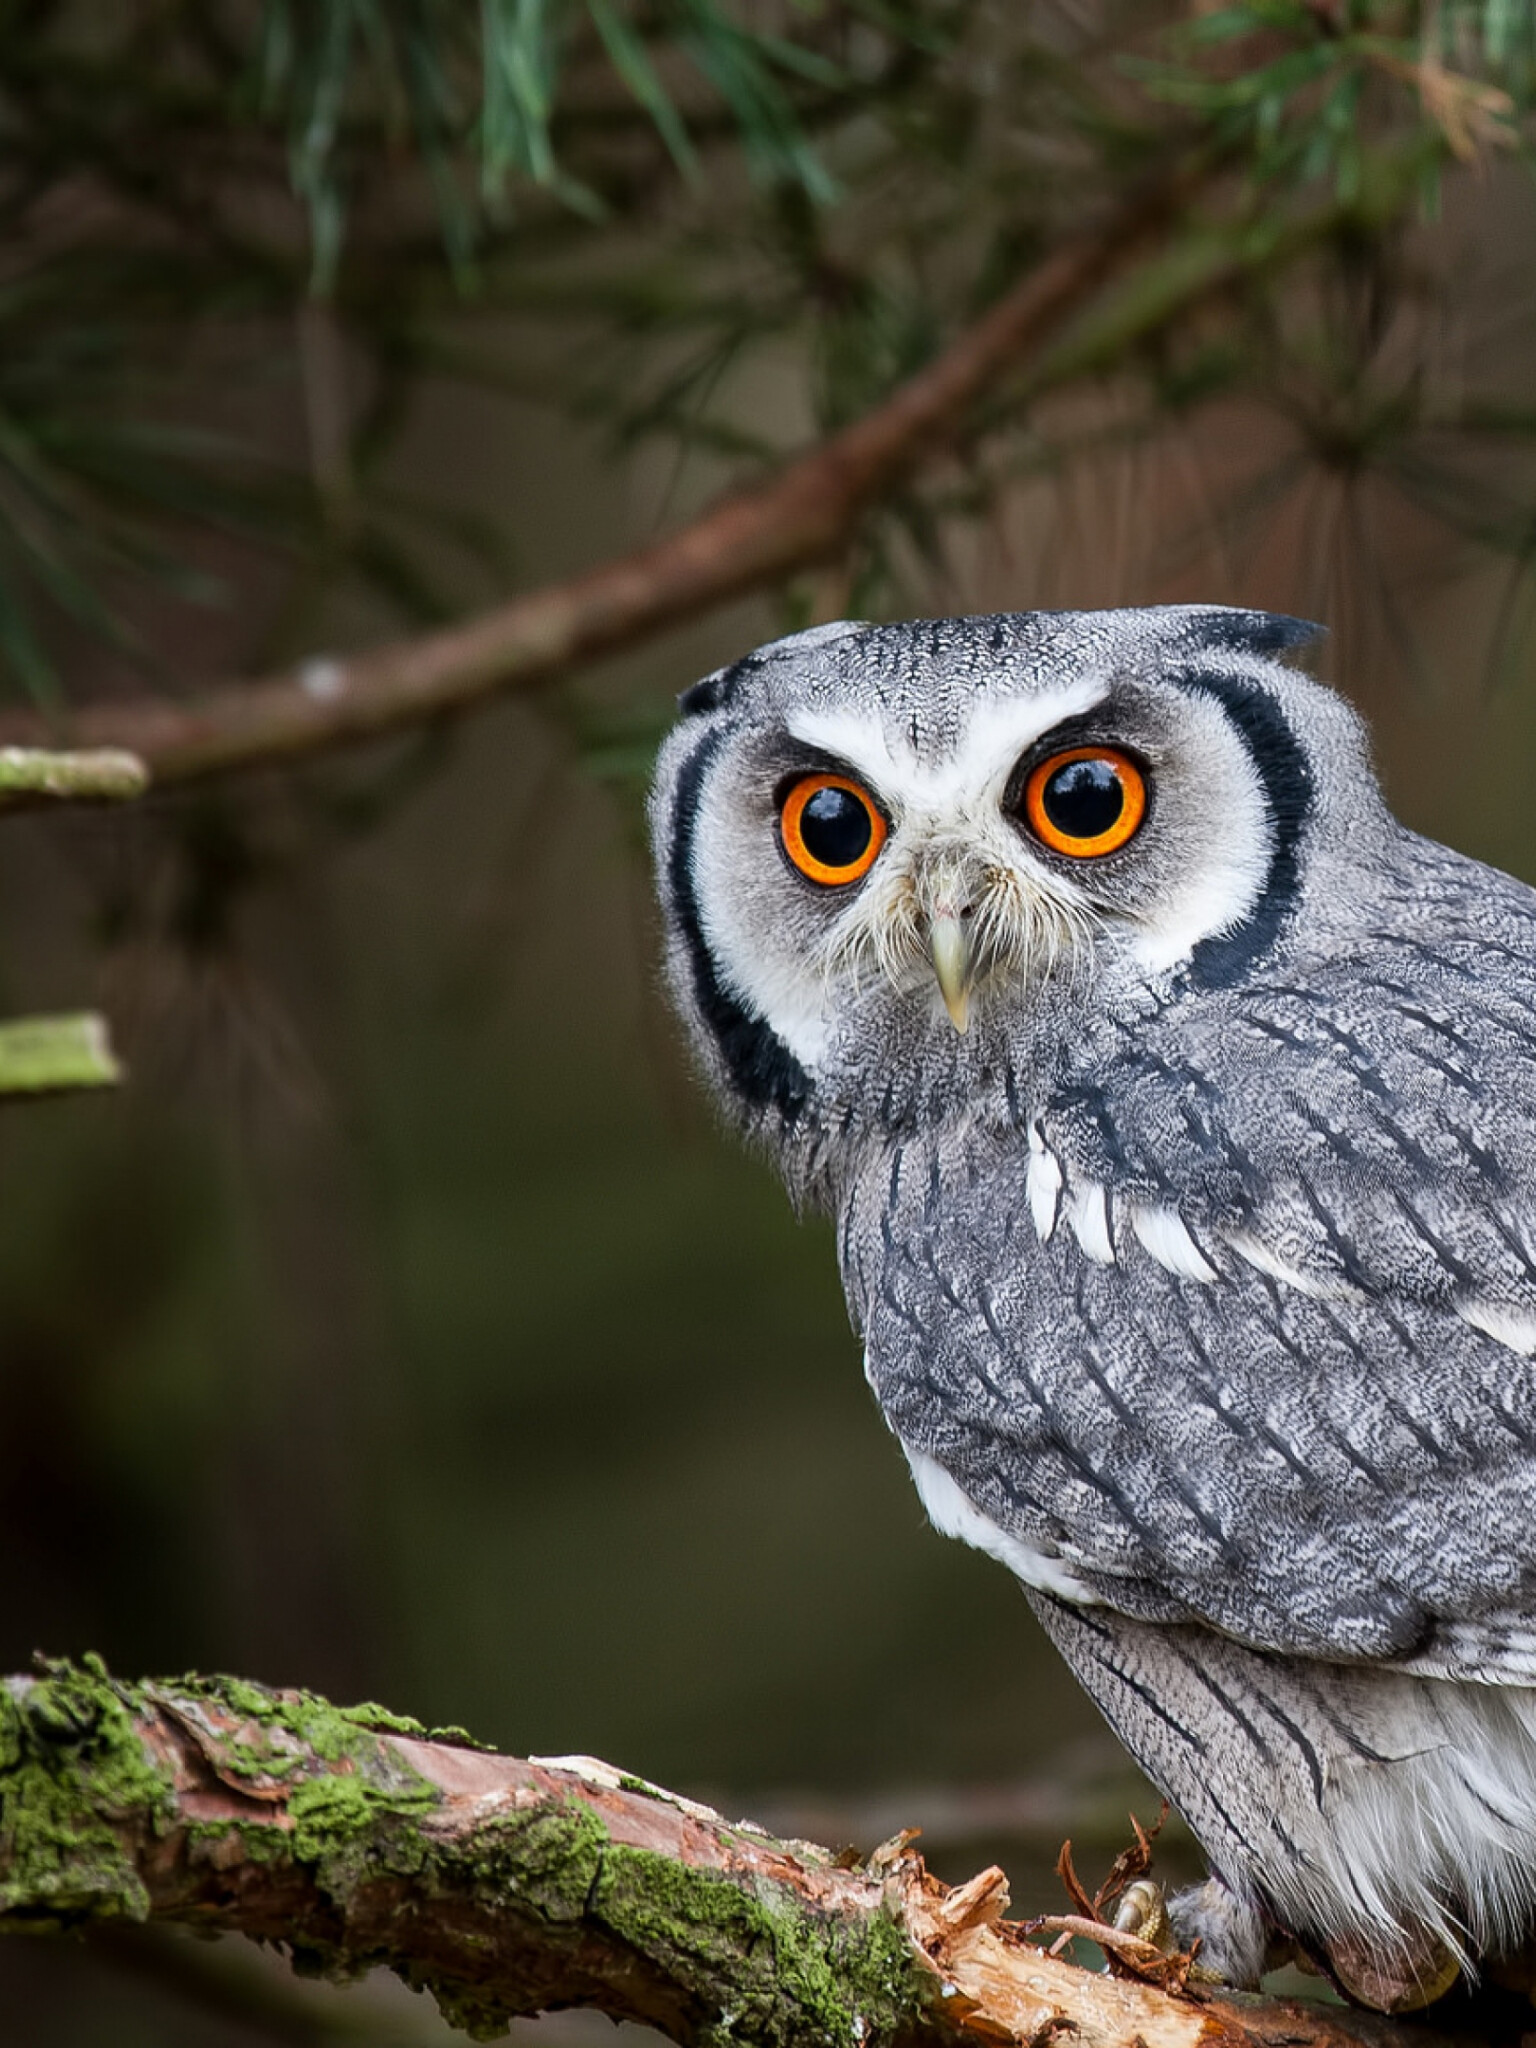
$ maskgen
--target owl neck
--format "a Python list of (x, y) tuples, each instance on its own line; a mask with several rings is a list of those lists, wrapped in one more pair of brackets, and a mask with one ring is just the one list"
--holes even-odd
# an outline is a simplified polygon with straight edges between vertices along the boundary
[[(815, 1072), (799, 1069), (803, 1085), (790, 1100), (759, 1100), (748, 1119), (749, 1128), (769, 1148), (797, 1206), (841, 1213), (855, 1189), (896, 1152), (973, 1135), (985, 1145), (993, 1136), (1016, 1143), (1040, 1105), (1103, 1057), (1103, 1019), (1090, 1027), (1080, 1015), (1069, 1035), (1065, 1019), (1048, 1020), (1043, 1007), (1026, 1037), (1015, 1020), (1011, 1031), (981, 1025), (962, 1039), (946, 1026), (897, 1045), (888, 1055), (874, 1061), (854, 1043)], [(738, 1093), (731, 1106), (743, 1107)]]

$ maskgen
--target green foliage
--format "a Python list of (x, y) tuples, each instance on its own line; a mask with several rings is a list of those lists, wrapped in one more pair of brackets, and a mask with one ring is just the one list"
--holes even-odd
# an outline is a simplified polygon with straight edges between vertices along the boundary
[(1446, 156), (1471, 162), (1482, 150), (1520, 146), (1522, 115), (1529, 113), (1536, 93), (1536, 16), (1512, 0), (1253, 0), (1197, 12), (1167, 38), (1170, 57), (1131, 65), (1152, 91), (1210, 117), (1215, 132), (1243, 143), (1255, 178), (1269, 186), (1331, 177), (1342, 196), (1360, 191), (1373, 145), (1386, 123), (1416, 131), (1425, 174), (1425, 195), (1432, 200)]
[[(285, 120), (293, 182), (309, 208), (316, 290), (334, 290), (352, 185), (369, 171), (368, 153), (381, 137), (409, 142), (429, 176), (447, 249), (462, 279), (469, 278), (477, 238), (505, 213), (519, 186), (537, 187), (588, 220), (602, 220), (610, 210), (600, 187), (569, 168), (556, 125), (567, 113), (564, 85), (570, 68), (601, 53), (682, 174), (696, 180), (701, 170), (687, 119), (664, 78), (670, 60), (682, 59), (729, 116), (750, 163), (764, 179), (788, 178), (823, 200), (835, 190), (800, 124), (790, 87), (798, 79), (837, 93), (851, 83), (838, 64), (787, 37), (743, 26), (710, 0), (671, 0), (642, 14), (619, 0), (489, 0), (477, 11), (448, 0), (276, 0), (264, 10), (256, 67), (257, 105), (272, 119)], [(469, 156), (479, 159), (479, 201), (462, 175)]]

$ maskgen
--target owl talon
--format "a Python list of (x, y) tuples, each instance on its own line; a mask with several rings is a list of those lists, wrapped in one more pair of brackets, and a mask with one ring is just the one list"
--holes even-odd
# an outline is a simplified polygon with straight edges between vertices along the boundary
[(1128, 1885), (1116, 1906), (1112, 1924), (1116, 1930), (1130, 1935), (1167, 1954), (1172, 1954), (1177, 1946), (1168, 1912), (1164, 1887), (1154, 1879), (1143, 1877)]
[(1197, 1934), (1184, 1950), (1174, 1929), (1164, 1888), (1157, 1880), (1145, 1876), (1129, 1884), (1115, 1907), (1113, 1924), (1116, 1930), (1130, 1935), (1170, 1959), (1169, 1981), (1181, 1989), (1188, 1984), (1214, 1984), (1223, 1981), (1218, 1971), (1208, 1968), (1200, 1956), (1201, 1940)]

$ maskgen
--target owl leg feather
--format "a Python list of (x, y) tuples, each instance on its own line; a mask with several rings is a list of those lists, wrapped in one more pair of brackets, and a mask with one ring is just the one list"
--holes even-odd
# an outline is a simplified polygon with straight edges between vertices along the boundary
[[(1184, 1950), (1199, 1939), (1198, 1965), (1234, 1987), (1247, 1988), (1298, 1950), (1359, 2004), (1397, 2013), (1430, 2004), (1455, 1982), (1461, 1963), (1454, 1939), (1458, 1916), (1470, 1926), (1472, 1952), (1498, 1946), (1498, 1902), (1520, 1909), (1536, 1887), (1525, 1875), (1527, 1836), (1467, 1801), (1449, 1808), (1456, 1769), (1477, 1765), (1511, 1804), (1526, 1755), (1505, 1726), (1514, 1708), (1489, 1690), (1268, 1656), (1198, 1628), (1141, 1624), (1098, 1608), (1088, 1613), (1035, 1593), (1034, 1610), (1127, 1747), (1191, 1826), (1223, 1875), (1176, 1896), (1167, 1904), (1174, 1942)], [(1456, 1829), (1427, 1832), (1425, 1819), (1452, 1810)], [(1479, 1822), (1498, 1832), (1480, 1840)]]
[(1195, 1957), (1190, 1973), (1192, 1981), (1225, 1985), (1238, 1990), (1257, 1990), (1261, 1974), (1284, 1959), (1275, 1949), (1288, 1946), (1259, 1908), (1242, 1900), (1216, 1877), (1168, 1898), (1162, 1884), (1146, 1876), (1129, 1885), (1116, 1904), (1114, 1928), (1171, 1955), (1182, 1951)]
[(1242, 1990), (1257, 1990), (1262, 1974), (1288, 1958), (1290, 1945), (1255, 1901), (1239, 1894), (1214, 1875), (1201, 1884), (1179, 1892), (1167, 1902), (1167, 1918), (1173, 1939), (1186, 1951), (1198, 1945), (1194, 1976)]

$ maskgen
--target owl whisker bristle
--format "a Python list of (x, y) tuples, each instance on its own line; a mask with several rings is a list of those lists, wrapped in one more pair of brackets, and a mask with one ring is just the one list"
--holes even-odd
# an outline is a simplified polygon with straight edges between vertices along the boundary
[[(978, 984), (1002, 975), (1034, 985), (1066, 978), (1069, 993), (1082, 993), (1093, 971), (1095, 924), (1088, 910), (1066, 898), (1021, 886), (1015, 876), (1000, 870), (987, 875), (969, 925)], [(859, 997), (876, 981), (906, 996), (932, 986), (933, 966), (925, 913), (909, 876), (891, 882), (880, 897), (860, 903), (834, 927), (816, 962), (826, 979), (845, 979)]]

